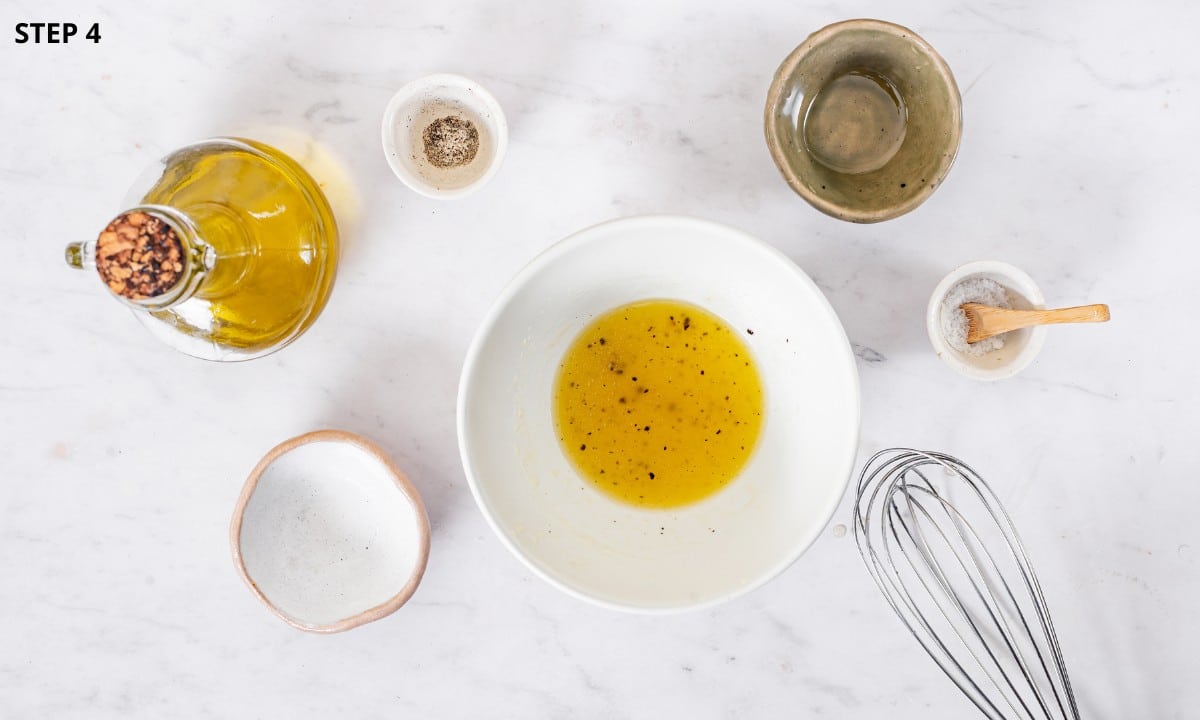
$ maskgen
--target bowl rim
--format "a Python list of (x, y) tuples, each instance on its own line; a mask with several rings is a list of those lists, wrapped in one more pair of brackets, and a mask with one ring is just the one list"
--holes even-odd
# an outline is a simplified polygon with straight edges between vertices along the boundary
[[(381, 124), (381, 138), (385, 158), (393, 173), (408, 187), (419, 194), (434, 199), (456, 199), (472, 194), (487, 184), (498, 171), (506, 152), (508, 140), (508, 124), (501, 105), (489, 91), (477, 82), (465, 76), (452, 73), (435, 73), (418, 78), (400, 87), (389, 100), (383, 112)], [(467, 185), (451, 189), (439, 189), (413, 173), (398, 160), (394, 131), (400, 124), (395, 117), (403, 102), (424, 91), (441, 87), (461, 88), (471, 91), (490, 115), (495, 147), (490, 163), (480, 176)]]
[(1040, 352), (1044, 344), (1048, 327), (1040, 325), (1029, 328), (1030, 334), (1024, 348), (1006, 364), (995, 368), (983, 368), (964, 362), (948, 344), (942, 334), (941, 325), (941, 305), (947, 294), (957, 283), (973, 275), (991, 274), (1008, 278), (1010, 286), (1017, 291), (1035, 308), (1045, 308), (1045, 300), (1041, 290), (1031, 276), (1015, 266), (1002, 261), (992, 260), (979, 260), (960, 265), (942, 278), (931, 294), (926, 310), (926, 330), (935, 353), (946, 364), (963, 376), (981, 381), (996, 381), (1014, 376), (1030, 365)]
[[(790, 188), (820, 212), (841, 220), (858, 223), (874, 223), (889, 220), (911, 212), (924, 203), (942, 183), (955, 162), (960, 147), (963, 122), (961, 94), (952, 72), (943, 57), (921, 36), (907, 27), (891, 22), (868, 18), (842, 20), (825, 26), (812, 33), (783, 60), (776, 70), (767, 94), (764, 110), (764, 133), (771, 158)], [(787, 162), (777, 136), (778, 124), (774, 110), (781, 102), (786, 82), (802, 59), (816, 47), (830, 40), (842, 32), (856, 29), (868, 29), (882, 31), (911, 41), (930, 58), (939, 76), (950, 90), (956, 102), (952, 103), (949, 126), (954, 137), (949, 152), (943, 157), (933, 178), (905, 201), (887, 207), (870, 210), (856, 210), (837, 203), (809, 188)]]
[[(309, 432), (289, 439), (272, 448), (257, 464), (247, 478), (235, 505), (229, 531), (229, 541), (235, 568), (253, 594), (277, 616), (293, 627), (310, 633), (327, 634), (342, 632), (382, 618), (394, 612), (407, 602), (420, 584), (427, 566), (430, 543), (430, 525), (422, 498), (405, 473), (399, 469), (384, 450), (366, 437), (345, 430), (326, 429)], [(321, 625), (307, 625), (284, 612), (269, 599), (252, 579), (245, 565), (241, 549), (241, 533), (245, 510), (265, 470), (282, 456), (301, 446), (316, 442), (331, 442), (351, 445), (371, 456), (382, 464), (395, 481), (397, 487), (413, 506), (418, 536), (417, 558), (409, 579), (399, 591), (383, 603), (333, 623)]]
[[(501, 544), (537, 577), (570, 596), (602, 608), (641, 615), (670, 615), (712, 608), (746, 595), (764, 586), (784, 573), (815, 543), (834, 516), (849, 486), (861, 441), (861, 386), (856, 359), (844, 327), (828, 299), (812, 279), (790, 258), (777, 248), (745, 231), (717, 222), (691, 216), (667, 214), (653, 214), (620, 217), (594, 224), (572, 233), (540, 252), (513, 276), (492, 303), (477, 329), (468, 349), (460, 378), (456, 409), (456, 426), (461, 462), (475, 503)], [(850, 420), (853, 452), (849, 453), (837, 475), (842, 478), (840, 490), (821, 513), (811, 532), (793, 545), (794, 549), (771, 569), (728, 592), (699, 602), (669, 606), (642, 606), (598, 598), (569, 585), (550, 574), (515, 544), (502, 529), (483, 496), (466, 437), (467, 400), (472, 391), (472, 377), (480, 360), (484, 343), (516, 294), (554, 260), (602, 237), (604, 231), (623, 227), (651, 226), (662, 223), (678, 226), (689, 226), (720, 234), (764, 254), (793, 273), (799, 281), (812, 291), (820, 307), (833, 321), (839, 332), (845, 362), (850, 369), (852, 416)]]

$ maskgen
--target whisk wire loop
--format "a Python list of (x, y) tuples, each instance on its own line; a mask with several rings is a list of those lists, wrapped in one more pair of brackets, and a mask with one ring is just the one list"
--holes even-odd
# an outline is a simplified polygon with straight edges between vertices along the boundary
[[(905, 497), (912, 516), (918, 512), (936, 532), (945, 548), (964, 573), (989, 620), (1003, 642), (1008, 658), (1019, 659), (1016, 635), (1001, 609), (994, 584), (997, 579), (1016, 611), (1025, 632), (1032, 632), (1010, 587), (1001, 575), (993, 575), (980, 566), (980, 552), (986, 557), (991, 568), (999, 574), (996, 561), (984, 546), (976, 547), (981, 541), (968, 522), (942, 498), (926, 488), (918, 488), (919, 492), (930, 494), (952, 521), (960, 546), (937, 524), (929, 510), (910, 493)], [(949, 576), (922, 531), (923, 524), (916, 522), (906, 526), (913, 534), (917, 550), (939, 580), (940, 589), (959, 619), (963, 620), (1021, 706), (1025, 717), (1034, 716), (992, 645), (988, 643), (981, 628), (971, 622), (970, 611), (964, 601), (954, 594)], [(939, 608), (974, 658), (984, 669), (993, 683), (999, 683), (971, 648), (968, 638), (962, 636), (961, 627), (945, 614), (945, 608), (939, 604)], [(1043, 711), (1048, 713), (1040, 690), (1021, 663), (1015, 664)], [(924, 589), (936, 603), (939, 596), (923, 581)], [(962, 547), (966, 552), (966, 560), (961, 551)], [(983, 582), (977, 582), (976, 576), (981, 577)]]
[(1076, 702), (1042, 589), (1013, 523), (994, 491), (973, 468), (947, 454), (900, 448), (880, 451), (866, 463), (858, 482), (853, 533), (870, 575), (895, 613), (938, 666), (988, 719), (996, 720), (1080, 720)]

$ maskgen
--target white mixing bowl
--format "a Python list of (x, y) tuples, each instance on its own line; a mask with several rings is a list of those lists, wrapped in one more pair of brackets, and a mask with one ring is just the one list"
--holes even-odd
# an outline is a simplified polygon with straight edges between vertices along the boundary
[[(566, 592), (606, 607), (643, 612), (663, 612), (715, 605), (762, 585), (786, 569), (812, 543), (829, 520), (845, 490), (856, 455), (860, 415), (859, 386), (854, 358), (839, 319), (814, 283), (782, 253), (747, 234), (714, 223), (682, 217), (654, 216), (612, 221), (575, 234), (535, 258), (504, 290), (478, 331), (466, 358), (458, 400), (458, 432), (463, 465), (476, 501), (504, 544), (537, 574)], [(665, 510), (632, 507), (603, 494), (578, 475), (560, 447), (552, 419), (553, 382), (564, 351), (594, 317), (622, 304), (652, 298), (684, 300), (712, 311), (740, 332), (752, 350), (763, 381), (766, 408), (759, 445), (740, 475), (718, 493), (693, 505)]]

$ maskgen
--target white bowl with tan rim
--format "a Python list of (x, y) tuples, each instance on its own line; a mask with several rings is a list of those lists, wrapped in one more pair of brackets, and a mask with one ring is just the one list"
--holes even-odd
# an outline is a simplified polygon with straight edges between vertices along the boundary
[(971, 355), (956, 349), (944, 338), (941, 322), (942, 304), (951, 290), (960, 283), (976, 277), (992, 280), (1004, 288), (1013, 309), (1020, 310), (1045, 309), (1045, 299), (1040, 289), (1028, 274), (1011, 264), (992, 260), (983, 260), (962, 265), (944, 277), (935, 288), (928, 303), (926, 319), (928, 336), (937, 356), (958, 373), (973, 379), (991, 381), (1008, 378), (1018, 373), (1032, 363), (1044, 344), (1047, 328), (1043, 325), (1025, 328), (1004, 334), (1004, 347), (979, 355)]
[(320, 634), (344, 631), (381, 618), (401, 607), (415, 591), (426, 568), (430, 537), (428, 520), (420, 495), (404, 473), (400, 471), (382, 449), (365, 438), (345, 431), (323, 430), (293, 438), (272, 449), (249, 474), (236, 505), (229, 533), (234, 564), (252, 592), (273, 612), (295, 628)]

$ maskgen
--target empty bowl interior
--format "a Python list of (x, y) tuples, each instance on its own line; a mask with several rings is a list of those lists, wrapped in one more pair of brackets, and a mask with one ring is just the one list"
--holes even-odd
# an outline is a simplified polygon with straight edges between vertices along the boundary
[(822, 212), (851, 221), (870, 222), (891, 218), (913, 209), (931, 194), (947, 173), (956, 155), (961, 128), (960, 95), (949, 68), (933, 48), (908, 28), (875, 20), (855, 20), (829, 26), (813, 34), (781, 64), (769, 93), (766, 114), (767, 140), (777, 165), (793, 188)]
[[(792, 262), (765, 244), (725, 227), (696, 220), (653, 217), (616, 221), (582, 232), (541, 255), (514, 280), (483, 325), (469, 355), (460, 392), (459, 432), (464, 464), (479, 504), (503, 540), (538, 573), (569, 592), (611, 607), (641, 610), (669, 610), (710, 604), (751, 589), (781, 572), (812, 542), (828, 520), (844, 491), (857, 446), (859, 407), (856, 367), (841, 325), (819, 290)], [(755, 356), (764, 386), (765, 418), (758, 447), (739, 476), (717, 494), (690, 506), (665, 510), (636, 508), (608, 497), (579, 477), (559, 446), (552, 419), (553, 383), (563, 354), (580, 331), (596, 316), (617, 306), (647, 298), (677, 299), (702, 306), (739, 330)]]
[(243, 511), (239, 537), (240, 555), (247, 577), (268, 603), (291, 622), (309, 629), (329, 627), (388, 603), (417, 580), (424, 565), (423, 513), (401, 488), (389, 467), (372, 453), (348, 442), (315, 441), (301, 444), (281, 454), (262, 471)]

